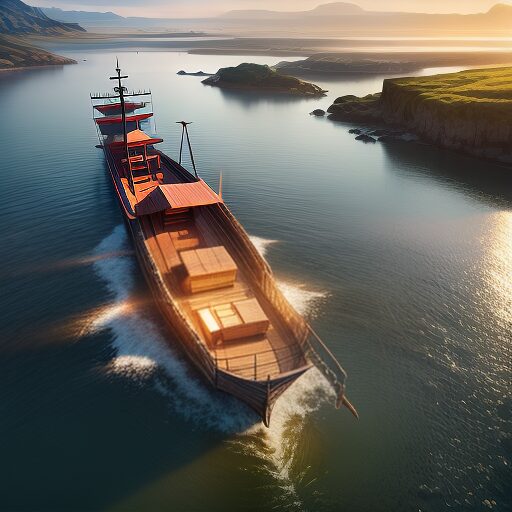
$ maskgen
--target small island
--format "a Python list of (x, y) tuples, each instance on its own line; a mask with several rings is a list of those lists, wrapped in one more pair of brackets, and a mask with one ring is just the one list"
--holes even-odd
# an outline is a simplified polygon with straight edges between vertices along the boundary
[(261, 65), (249, 63), (243, 63), (235, 67), (220, 68), (216, 74), (202, 81), (203, 84), (224, 88), (235, 89), (257, 92), (262, 92), (314, 97), (319, 96), (324, 96), (326, 91), (314, 84), (292, 77), (279, 74), (267, 65)]
[[(512, 67), (495, 68), (463, 71), (462, 72), (419, 77), (390, 79), (384, 80), (382, 93), (362, 97), (344, 96), (337, 98), (328, 110), (330, 119), (373, 126), (378, 125), (393, 127), (395, 135), (397, 129), (411, 133), (424, 140), (442, 147), (458, 150), (474, 155), (506, 162), (512, 162)], [(382, 141), (391, 140), (388, 135)]]

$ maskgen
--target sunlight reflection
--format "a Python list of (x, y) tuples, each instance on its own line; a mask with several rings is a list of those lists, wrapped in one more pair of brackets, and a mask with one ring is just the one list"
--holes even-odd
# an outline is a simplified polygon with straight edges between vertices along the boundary
[(493, 228), (490, 241), (490, 249), (486, 263), (487, 267), (488, 283), (491, 287), (497, 298), (496, 305), (496, 314), (506, 323), (512, 323), (512, 212), (506, 211), (495, 213), (492, 220)]

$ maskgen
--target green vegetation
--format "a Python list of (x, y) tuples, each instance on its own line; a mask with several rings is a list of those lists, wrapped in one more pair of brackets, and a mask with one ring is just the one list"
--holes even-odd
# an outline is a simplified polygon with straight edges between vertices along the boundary
[(303, 81), (293, 77), (279, 74), (268, 66), (249, 63), (243, 63), (235, 67), (222, 68), (214, 75), (202, 81), (204, 84), (221, 87), (292, 94), (318, 96), (326, 93), (321, 88), (311, 83)]
[(422, 77), (385, 80), (383, 88), (382, 99), (384, 106), (397, 95), (407, 100), (411, 109), (419, 108), (422, 104), (427, 105), (437, 104), (436, 106), (444, 110), (446, 114), (467, 114), (471, 111), (482, 118), (489, 121), (490, 117), (509, 121), (512, 113), (512, 67), (464, 71), (463, 72)]
[(434, 76), (385, 80), (380, 102), (383, 120), (388, 123), (399, 125), (436, 144), (499, 160), (508, 161), (512, 158), (512, 67), (473, 70)]
[(424, 139), (444, 147), (456, 149), (480, 156), (508, 162), (512, 162), (512, 67), (473, 70), (432, 76), (389, 79), (384, 81), (382, 93), (361, 98), (346, 96), (337, 99), (328, 110), (331, 119), (351, 122), (387, 124), (416, 134)]

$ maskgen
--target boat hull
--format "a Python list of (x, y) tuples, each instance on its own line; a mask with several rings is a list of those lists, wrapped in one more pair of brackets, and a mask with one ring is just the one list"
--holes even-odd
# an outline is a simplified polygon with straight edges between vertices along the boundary
[(129, 220), (125, 218), (127, 226), (134, 244), (136, 255), (141, 269), (155, 301), (166, 324), (166, 328), (173, 337), (174, 344), (179, 345), (181, 350), (206, 382), (218, 390), (230, 394), (243, 402), (259, 415), (263, 423), (268, 427), (270, 423), (271, 414), (276, 401), (289, 386), (302, 375), (311, 368), (312, 364), (306, 364), (292, 371), (281, 374), (277, 377), (263, 380), (253, 380), (241, 377), (233, 373), (220, 368), (201, 349), (202, 343), (186, 320), (179, 312), (178, 306), (174, 301), (169, 290), (152, 261), (151, 257), (146, 249), (142, 229), (137, 219)]

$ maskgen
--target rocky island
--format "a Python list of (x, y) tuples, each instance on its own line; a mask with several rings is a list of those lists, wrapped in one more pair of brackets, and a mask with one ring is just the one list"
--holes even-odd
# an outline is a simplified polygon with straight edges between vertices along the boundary
[(268, 66), (249, 63), (243, 63), (235, 67), (220, 68), (216, 74), (209, 77), (202, 81), (203, 84), (224, 88), (243, 90), (257, 92), (262, 92), (316, 97), (317, 96), (324, 96), (326, 91), (314, 84), (289, 76), (279, 74)]
[(512, 162), (512, 67), (473, 70), (423, 77), (390, 79), (384, 80), (382, 93), (367, 96), (360, 98), (353, 96), (341, 96), (328, 109), (330, 119), (372, 125), (386, 125), (413, 133), (422, 139), (443, 147), (462, 151), (471, 154), (505, 162)]

